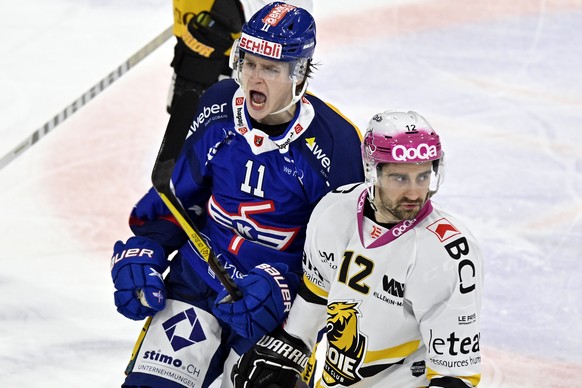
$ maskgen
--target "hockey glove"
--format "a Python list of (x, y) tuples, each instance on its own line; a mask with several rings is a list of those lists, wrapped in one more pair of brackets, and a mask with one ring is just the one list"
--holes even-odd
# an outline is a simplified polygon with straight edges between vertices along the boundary
[[(171, 65), (174, 69), (174, 75), (169, 95), (167, 108), (168, 113), (172, 113), (173, 102), (187, 90), (195, 90), (199, 96), (210, 86), (218, 81), (221, 74), (230, 74), (227, 52), (234, 42), (233, 34), (240, 32), (240, 23), (219, 13), (203, 11), (191, 18), (183, 34), (178, 40), (174, 50), (174, 57)], [(233, 12), (237, 13), (236, 8)]]
[(288, 266), (282, 263), (270, 264), (265, 263), (255, 267), (241, 280), (236, 282), (243, 294), (242, 299), (231, 303), (223, 303), (229, 294), (225, 289), (217, 297), (213, 309), (215, 316), (222, 321), (230, 325), (233, 330), (243, 337), (255, 342), (262, 336), (274, 330), (286, 317), (299, 286), (299, 276), (288, 271)]
[(235, 388), (243, 387), (248, 388), (274, 387), (289, 388), (295, 387), (297, 381), (306, 365), (310, 355), (310, 350), (302, 341), (285, 332), (282, 328), (278, 327), (273, 333), (263, 336), (254, 347), (244, 354), (233, 368), (231, 376)]
[(126, 317), (135, 320), (141, 320), (148, 316), (154, 315), (157, 311), (164, 309), (166, 301), (166, 294), (162, 274), (167, 267), (166, 255), (162, 246), (152, 239), (137, 236), (131, 238), (125, 243), (118, 240), (114, 246), (114, 253), (111, 259), (111, 273), (115, 288), (114, 298), (117, 311)]

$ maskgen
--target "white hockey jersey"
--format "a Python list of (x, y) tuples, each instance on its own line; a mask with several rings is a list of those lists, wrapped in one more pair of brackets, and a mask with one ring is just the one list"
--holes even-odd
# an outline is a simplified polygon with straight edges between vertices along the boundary
[(405, 221), (387, 229), (365, 217), (363, 211), (367, 195), (364, 184), (343, 187), (325, 196), (315, 209), (308, 225), (304, 261), (305, 281), (309, 291), (295, 300), (284, 329), (313, 347), (317, 331), (326, 327), (328, 345), (322, 378), (317, 385), (323, 387), (343, 386), (360, 387), (421, 387), (429, 385), (431, 379), (449, 376), (463, 379), (468, 386), (478, 384), (480, 377), (480, 336), (479, 325), (482, 289), (482, 258), (475, 239), (466, 228), (450, 215), (436, 209), (429, 200), (414, 220)]

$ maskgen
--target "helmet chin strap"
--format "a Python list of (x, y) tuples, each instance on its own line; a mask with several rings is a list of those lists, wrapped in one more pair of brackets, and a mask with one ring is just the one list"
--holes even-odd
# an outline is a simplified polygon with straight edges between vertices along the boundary
[(292, 107), (304, 94), (306, 90), (308, 82), (305, 79), (302, 89), (299, 94), (295, 94), (296, 87), (297, 81), (293, 79), (292, 89), (291, 87), (292, 94), (292, 98), (290, 103), (283, 108), (274, 112), (268, 114), (270, 115), (274, 115), (285, 112), (286, 111)]
[[(401, 221), (397, 215), (390, 209), (383, 204), (381, 198), (379, 198), (379, 199), (383, 206), (382, 207), (383, 212), (385, 210), (389, 212), (394, 218), (396, 221), (395, 222), (397, 222)], [(386, 218), (378, 208), (375, 203), (375, 197), (376, 199), (375, 195), (374, 197), (370, 202), (372, 207), (375, 212), (379, 214), (383, 217)], [(394, 222), (393, 220), (389, 222)]]

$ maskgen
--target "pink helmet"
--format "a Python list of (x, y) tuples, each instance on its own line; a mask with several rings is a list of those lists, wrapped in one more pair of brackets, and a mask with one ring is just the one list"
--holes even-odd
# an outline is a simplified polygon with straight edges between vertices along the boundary
[(433, 161), (434, 169), (436, 176), (436, 187), (430, 191), (436, 192), (441, 181), (443, 168), (442, 161), (444, 154), (442, 150), (439, 136), (427, 121), (419, 114), (413, 111), (405, 112), (389, 111), (376, 114), (370, 121), (363, 139), (362, 152), (366, 182), (371, 190), (377, 180), (377, 168), (380, 163), (420, 163)]

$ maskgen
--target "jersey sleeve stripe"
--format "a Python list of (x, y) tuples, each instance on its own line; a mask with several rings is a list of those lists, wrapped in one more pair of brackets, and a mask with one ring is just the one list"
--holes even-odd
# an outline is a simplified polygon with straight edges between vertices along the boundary
[[(475, 388), (480, 381), (481, 379), (481, 374), (474, 374), (476, 375), (466, 376), (454, 376), (457, 378), (469, 381)], [(434, 378), (445, 377), (430, 368), (427, 368), (426, 374), (428, 379), (431, 380)]]
[[(340, 116), (352, 126), (355, 130), (360, 140), (361, 142), (363, 138), (361, 133), (358, 127), (348, 118), (343, 114), (333, 105), (327, 102), (323, 101), (327, 106)], [(315, 97), (315, 95), (308, 91), (305, 93)]]
[(304, 273), (303, 277), (304, 283), (307, 289), (314, 294), (322, 298), (327, 299), (328, 297), (328, 292), (319, 287), (309, 280), (309, 279)]
[(365, 357), (364, 362), (367, 363), (387, 359), (402, 359), (408, 356), (413, 353), (419, 348), (420, 342), (419, 340), (415, 340), (409, 342), (398, 345), (394, 347), (380, 350), (368, 350)]
[(341, 113), (336, 107), (331, 104), (326, 102), (325, 104), (327, 105), (335, 112), (339, 115), (351, 125), (352, 125), (356, 132), (360, 140), (361, 142), (363, 138), (361, 133), (358, 127), (348, 118)]

